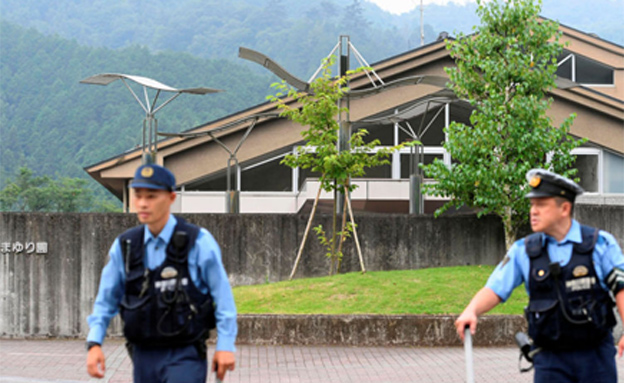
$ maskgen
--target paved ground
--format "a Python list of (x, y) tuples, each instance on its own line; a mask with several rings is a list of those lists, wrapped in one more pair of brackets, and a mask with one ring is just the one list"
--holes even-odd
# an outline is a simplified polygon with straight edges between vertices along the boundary
[[(237, 369), (226, 377), (225, 382), (271, 383), (320, 382), (350, 383), (387, 382), (399, 383), (404, 382), (464, 382), (466, 376), (464, 350), (460, 348), (363, 347), (332, 347), (256, 346), (239, 345), (237, 353)], [(73, 340), (0, 340), (0, 382), (5, 383), (71, 383), (93, 381), (112, 383), (131, 382), (131, 365), (122, 343), (108, 340), (103, 349), (107, 358), (107, 372), (104, 380), (89, 380), (85, 371), (85, 359), (84, 342)], [(519, 374), (518, 369), (518, 351), (513, 348), (475, 348), (474, 355), (475, 383), (489, 382), (498, 383), (532, 382), (532, 373)], [(619, 374), (624, 376), (624, 359), (618, 359)], [(212, 374), (208, 382), (215, 382)], [(624, 377), (620, 377), (620, 382), (624, 382)]]

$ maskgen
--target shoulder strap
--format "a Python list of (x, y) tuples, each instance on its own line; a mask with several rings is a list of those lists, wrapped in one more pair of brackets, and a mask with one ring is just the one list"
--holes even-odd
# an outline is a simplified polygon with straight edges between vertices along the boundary
[(127, 230), (119, 236), (119, 246), (121, 246), (121, 253), (124, 264), (125, 265), (126, 275), (130, 275), (130, 270), (143, 267), (143, 237), (145, 233), (145, 229), (143, 225), (139, 225)]
[[(126, 231), (119, 236), (119, 241), (124, 263), (126, 266), (126, 272), (129, 272), (129, 268), (133, 268), (142, 263), (143, 246), (144, 236), (144, 225), (139, 225), (141, 226), (134, 227)], [(128, 248), (128, 241), (130, 241), (130, 253), (131, 257), (129, 259)]]
[(534, 258), (540, 256), (542, 252), (542, 233), (534, 233), (525, 237), (525, 245), (526, 251), (530, 258)]
[(167, 249), (167, 257), (176, 262), (186, 262), (188, 255), (198, 236), (200, 229), (198, 226), (189, 223), (182, 218), (176, 216), (177, 223)]
[(581, 230), (582, 242), (579, 244), (575, 244), (574, 247), (575, 251), (582, 254), (592, 253), (599, 236), (599, 230), (593, 227), (581, 225)]

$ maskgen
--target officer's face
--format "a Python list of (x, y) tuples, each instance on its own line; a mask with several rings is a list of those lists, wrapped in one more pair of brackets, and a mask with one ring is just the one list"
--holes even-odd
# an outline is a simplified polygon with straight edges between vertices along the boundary
[(166, 224), (169, 216), (171, 204), (174, 202), (176, 195), (175, 193), (163, 190), (136, 188), (138, 189), (134, 189), (133, 201), (136, 211), (138, 219), (142, 224), (153, 225), (157, 227)]
[(530, 221), (531, 227), (534, 232), (543, 232), (547, 234), (551, 234), (554, 228), (561, 224), (563, 220), (567, 220), (569, 217), (569, 203), (558, 203), (554, 197), (545, 197), (543, 198), (531, 198)]

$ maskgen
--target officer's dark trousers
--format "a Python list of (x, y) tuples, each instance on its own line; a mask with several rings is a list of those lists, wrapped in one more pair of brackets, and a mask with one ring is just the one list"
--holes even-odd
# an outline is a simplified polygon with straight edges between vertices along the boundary
[(587, 350), (571, 351), (551, 351), (545, 350), (535, 355), (534, 360), (535, 373), (534, 378), (534, 383), (617, 383), (617, 373), (615, 361), (616, 350), (611, 333), (597, 348)]
[(207, 362), (206, 358), (201, 358), (196, 347), (192, 345), (182, 347), (159, 349), (147, 349), (135, 346), (133, 350), (134, 378), (134, 383), (205, 383), (207, 376)]

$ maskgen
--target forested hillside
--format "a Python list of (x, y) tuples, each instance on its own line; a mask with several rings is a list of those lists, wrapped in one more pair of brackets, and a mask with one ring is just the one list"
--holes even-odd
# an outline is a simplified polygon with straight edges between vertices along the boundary
[[(364, 0), (176, 0), (90, 0), (1, 0), (0, 5), (0, 188), (24, 165), (40, 176), (89, 178), (82, 168), (118, 154), (139, 144), (143, 111), (120, 82), (104, 87), (80, 84), (80, 80), (97, 73), (114, 72), (147, 76), (177, 88), (203, 86), (224, 89), (226, 93), (202, 96), (182, 95), (157, 115), (160, 131), (184, 130), (264, 101), (274, 78), (259, 66), (237, 58), (238, 46), (244, 46), (266, 53), (296, 75), (307, 80), (334, 46), (340, 34), (347, 34), (369, 64), (420, 46), (420, 13), (418, 9), (402, 15), (392, 15)], [(624, 45), (624, 0), (545, 0), (542, 14), (569, 26)], [(459, 7), (451, 2), (447, 6), (425, 5), (425, 43), (433, 42), (440, 32), (469, 32), (477, 20), (474, 3)], [(105, 196), (105, 191), (89, 179), (89, 186)]]
[[(144, 45), (155, 51), (165, 50), (184, 51), (203, 58), (225, 58), (236, 60), (238, 47), (242, 45), (261, 51), (276, 59), (296, 75), (308, 78), (318, 66), (320, 59), (328, 54), (342, 34), (349, 34), (359, 51), (370, 61), (376, 61), (419, 45), (419, 25), (413, 23), (396, 25), (391, 15), (384, 12), (371, 3), (355, 0), (318, 1), (296, 0), (232, 0), (228, 1), (208, 0), (151, 0), (117, 1), (95, 0), (87, 2), (77, 2), (73, 0), (56, 0), (52, 3), (40, 0), (3, 0), (2, 17), (9, 21), (34, 28), (46, 34), (55, 34), (92, 46), (103, 46), (115, 49), (134, 44)], [(437, 37), (431, 27), (427, 27), (426, 34), (427, 42)]]
[[(211, 0), (121, 0), (117, 1), (91, 0), (87, 2), (71, 0), (2, 0), (1, 18), (24, 26), (33, 27), (45, 34), (57, 34), (85, 45), (107, 47), (115, 49), (135, 44), (146, 46), (155, 51), (165, 50), (184, 51), (203, 58), (225, 58), (236, 60), (238, 46), (243, 45), (261, 51), (276, 59), (294, 73), (305, 78), (309, 77), (318, 66), (318, 62), (335, 44), (340, 34), (349, 34), (359, 50), (370, 63), (418, 46), (420, 42), (420, 12), (418, 8), (401, 15), (391, 15), (366, 0), (231, 0), (227, 1)], [(624, 0), (543, 0), (542, 15), (583, 31), (595, 33), (604, 38), (624, 45), (622, 21), (624, 17)], [(470, 32), (471, 28), (478, 20), (474, 12), (476, 8), (475, 2), (462, 6), (450, 2), (445, 6), (435, 5), (425, 0), (425, 42), (432, 42), (442, 30), (453, 34), (457, 31)], [(419, 0), (405, 0), (417, 4)]]
[(264, 101), (272, 79), (267, 75), (259, 75), (236, 63), (198, 58), (186, 53), (163, 52), (154, 54), (144, 47), (132, 46), (118, 50), (86, 47), (56, 36), (45, 36), (34, 30), (29, 30), (4, 22), (0, 22), (2, 41), (0, 45), (0, 129), (1, 177), (3, 182), (20, 167), (27, 166), (39, 175), (81, 177), (87, 176), (81, 168), (118, 154), (140, 143), (142, 121), (144, 112), (121, 82), (100, 86), (80, 84), (80, 80), (92, 75), (104, 72), (138, 74), (156, 79), (168, 85), (179, 88), (204, 86), (228, 90), (224, 93), (201, 96), (182, 95), (157, 114), (160, 131), (177, 131), (184, 130)]

